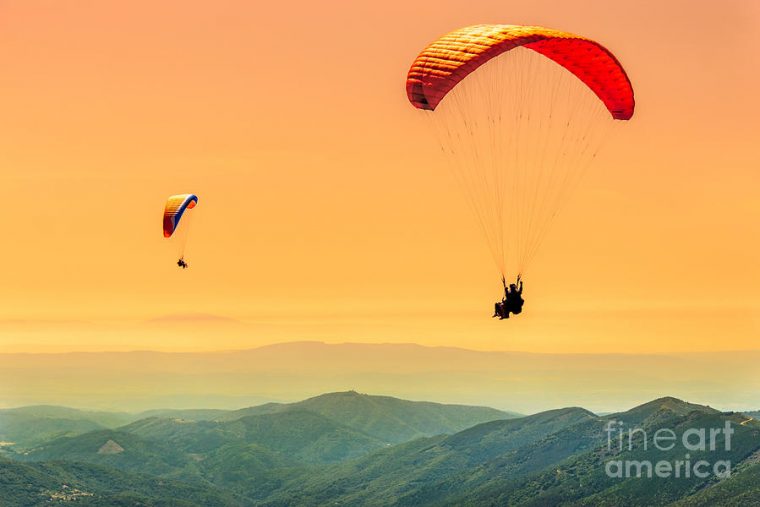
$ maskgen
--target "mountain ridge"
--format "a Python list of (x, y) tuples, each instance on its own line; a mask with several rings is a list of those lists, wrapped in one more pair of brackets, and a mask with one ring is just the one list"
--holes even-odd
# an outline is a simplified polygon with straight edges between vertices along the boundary
[[(384, 428), (396, 428), (398, 416), (365, 418), (376, 408), (396, 407), (403, 418), (409, 406), (421, 416), (430, 415), (427, 403), (346, 391), (315, 396), (289, 405), (266, 405), (261, 412), (225, 420), (196, 420), (150, 416), (114, 429), (102, 429), (46, 442), (25, 455), (4, 451), (10, 462), (0, 455), (0, 466), (12, 463), (10, 479), (0, 474), (0, 486), (8, 489), (17, 505), (37, 505), (45, 495), (65, 495), (64, 485), (96, 496), (76, 498), (83, 505), (112, 505), (114, 501), (162, 505), (175, 489), (186, 506), (225, 505), (301, 506), (342, 505), (447, 506), (642, 505), (680, 507), (727, 505), (736, 498), (749, 505), (760, 498), (760, 423), (739, 412), (723, 412), (674, 397), (661, 397), (618, 413), (600, 416), (582, 407), (566, 407), (515, 418), (485, 421), (451, 433), (417, 437), (395, 444), (379, 438), (378, 424)], [(721, 428), (730, 423), (735, 431), (731, 449), (713, 454), (692, 450), (693, 459), (730, 459), (736, 466), (735, 476), (718, 481), (693, 477), (687, 481), (657, 482), (658, 478), (612, 477), (604, 473), (609, 460), (681, 460), (682, 450), (656, 451), (638, 436), (621, 449), (609, 448), (608, 423), (628, 418), (623, 428), (642, 426), (650, 435), (660, 428), (672, 429), (679, 437), (691, 428)], [(126, 491), (123, 483), (135, 483), (135, 498)], [(346, 417), (357, 410), (362, 417)]]

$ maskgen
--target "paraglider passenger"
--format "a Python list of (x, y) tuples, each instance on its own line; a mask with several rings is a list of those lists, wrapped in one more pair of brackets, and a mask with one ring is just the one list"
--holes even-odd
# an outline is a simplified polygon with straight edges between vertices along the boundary
[(182, 268), (185, 269), (189, 266), (187, 264), (182, 257), (177, 261), (177, 265)]
[(505, 312), (506, 308), (506, 300), (504, 299), (500, 302), (496, 302), (494, 309), (494, 314), (491, 318), (497, 317), (501, 320), (505, 318), (509, 318), (509, 311)]
[(502, 281), (504, 288), (504, 296), (500, 302), (496, 302), (494, 306), (494, 314), (491, 318), (497, 317), (501, 320), (509, 318), (509, 314), (507, 298), (508, 292), (506, 282), (504, 276), (502, 276)]

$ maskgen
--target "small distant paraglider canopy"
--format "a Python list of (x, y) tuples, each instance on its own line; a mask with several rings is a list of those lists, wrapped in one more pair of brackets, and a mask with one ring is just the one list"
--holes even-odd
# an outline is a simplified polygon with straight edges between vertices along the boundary
[(193, 194), (180, 194), (170, 196), (167, 201), (165, 206), (163, 218), (163, 235), (167, 238), (171, 237), (178, 228), (181, 218), (186, 210), (192, 209), (198, 204), (198, 197)]
[(170, 196), (166, 203), (163, 216), (163, 236), (166, 238), (171, 238), (178, 248), (178, 258), (177, 265), (183, 269), (187, 269), (188, 265), (184, 259), (184, 255), (188, 234), (189, 225), (186, 218), (180, 234), (174, 235), (179, 228), (181, 220), (186, 211), (194, 208), (198, 202), (198, 197), (193, 194), (179, 194)]

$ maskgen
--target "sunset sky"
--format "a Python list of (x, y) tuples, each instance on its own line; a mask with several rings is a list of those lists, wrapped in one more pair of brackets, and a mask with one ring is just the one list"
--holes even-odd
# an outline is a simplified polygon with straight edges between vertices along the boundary
[[(460, 0), (287, 2), (134, 0), (130, 2), (9, 0), (0, 2), (0, 232), (0, 352), (245, 349), (281, 341), (410, 342), (488, 350), (637, 353), (757, 349), (760, 336), (760, 178), (757, 149), (760, 144), (760, 3), (744, 0), (713, 2), (691, 0), (565, 1)], [(536, 24), (581, 34), (601, 42), (620, 58), (638, 98), (635, 117), (608, 143), (550, 232), (526, 279), (524, 315), (500, 323), (488, 317), (500, 290), (497, 272), (458, 187), (405, 95), (405, 74), (420, 48), (447, 31), (474, 23)], [(189, 191), (200, 196), (187, 252), (190, 270), (177, 269), (175, 250), (161, 237), (161, 214), (166, 196)]]

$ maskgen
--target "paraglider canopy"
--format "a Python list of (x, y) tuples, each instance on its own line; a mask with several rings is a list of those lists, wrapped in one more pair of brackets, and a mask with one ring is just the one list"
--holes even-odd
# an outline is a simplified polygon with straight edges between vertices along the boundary
[(406, 79), (406, 96), (432, 130), (479, 225), (501, 275), (509, 279), (525, 273), (558, 213), (605, 141), (607, 133), (633, 116), (635, 107), (634, 93), (630, 80), (617, 58), (601, 44), (579, 35), (537, 26), (483, 24), (457, 29), (435, 40), (422, 50), (412, 63)]
[(163, 236), (167, 238), (171, 237), (177, 229), (181, 218), (186, 210), (192, 209), (197, 205), (198, 197), (193, 194), (180, 194), (170, 196), (167, 201), (165, 206), (163, 218)]
[(407, 94), (410, 102), (419, 109), (434, 110), (447, 93), (469, 74), (496, 56), (521, 46), (537, 52), (554, 61), (576, 76), (592, 90), (606, 106), (613, 118), (626, 121), (632, 117), (635, 103), (631, 84), (623, 68), (614, 55), (597, 42), (569, 33), (536, 26), (502, 25), (475, 25), (450, 32), (429, 45), (418, 56), (409, 70), (407, 81)]

